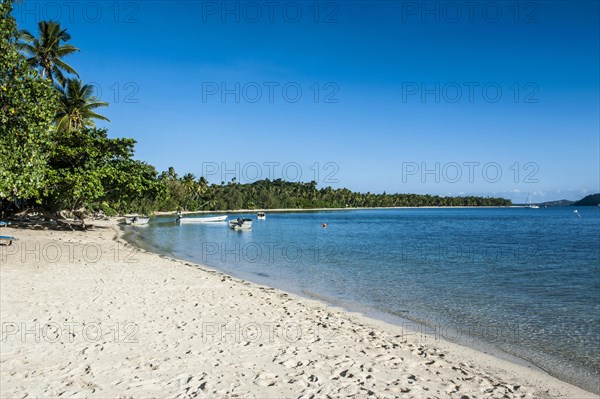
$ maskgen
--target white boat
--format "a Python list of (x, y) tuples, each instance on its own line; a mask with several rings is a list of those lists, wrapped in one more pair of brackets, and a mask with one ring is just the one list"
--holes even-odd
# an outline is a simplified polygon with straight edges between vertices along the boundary
[(257, 219), (260, 220), (266, 220), (266, 214), (263, 212), (258, 212), (257, 215)]
[(0, 242), (2, 242), (4, 246), (5, 245), (10, 246), (14, 240), (16, 240), (17, 239), (13, 236), (0, 236)]
[(181, 223), (185, 224), (190, 223), (216, 223), (225, 222), (227, 218), (227, 214), (223, 216), (203, 217), (185, 217), (179, 216), (176, 220), (177, 223)]
[(246, 218), (238, 218), (229, 222), (230, 226), (231, 229), (236, 230), (248, 230), (252, 228), (252, 219)]
[(539, 209), (539, 206), (535, 204), (532, 204), (531, 200), (532, 194), (532, 193), (530, 190), (528, 197), (528, 202), (527, 200), (528, 206), (528, 208), (533, 209)]
[(125, 224), (130, 225), (144, 225), (149, 223), (150, 218), (146, 216), (130, 215), (125, 215)]

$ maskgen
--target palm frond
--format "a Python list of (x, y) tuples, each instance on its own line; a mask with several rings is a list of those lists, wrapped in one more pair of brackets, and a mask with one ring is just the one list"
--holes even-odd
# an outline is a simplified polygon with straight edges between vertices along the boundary
[(59, 131), (69, 130), (69, 117), (68, 115), (64, 115), (56, 120), (56, 126)]
[(19, 31), (19, 37), (20, 39), (29, 43), (33, 42), (35, 41), (35, 37), (27, 30), (25, 29), (23, 29)]
[(91, 109), (95, 109), (101, 107), (108, 107), (109, 105), (109, 103), (105, 102), (96, 102), (94, 103), (88, 103), (86, 106), (86, 108)]
[(75, 69), (68, 64), (63, 61), (59, 59), (58, 58), (55, 62), (55, 66), (69, 73), (79, 76)]
[(104, 120), (110, 122), (110, 119), (104, 116), (98, 114), (91, 111), (89, 111), (86, 115), (87, 117), (97, 119)]
[(56, 53), (59, 57), (63, 57), (65, 56), (76, 52), (80, 52), (80, 49), (70, 45), (62, 45), (64, 46), (60, 46), (56, 51)]

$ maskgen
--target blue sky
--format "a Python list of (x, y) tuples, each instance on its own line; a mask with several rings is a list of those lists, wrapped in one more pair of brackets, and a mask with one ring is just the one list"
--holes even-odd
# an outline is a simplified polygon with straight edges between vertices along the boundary
[(132, 137), (138, 141), (136, 156), (163, 170), (173, 165), (180, 174), (190, 172), (216, 183), (236, 177), (241, 183), (265, 177), (318, 182), (319, 186), (347, 187), (356, 191), (429, 193), (443, 195), (469, 194), (503, 196), (519, 203), (533, 190), (535, 201), (578, 198), (600, 190), (599, 3), (595, 1), (494, 2), (348, 1), (211, 2), (195, 1), (24, 1), (14, 12), (20, 27), (35, 30), (38, 19), (57, 19), (72, 35), (71, 43), (83, 51), (68, 58), (85, 82), (94, 82), (102, 99), (112, 104), (101, 112), (111, 119), (109, 135)]

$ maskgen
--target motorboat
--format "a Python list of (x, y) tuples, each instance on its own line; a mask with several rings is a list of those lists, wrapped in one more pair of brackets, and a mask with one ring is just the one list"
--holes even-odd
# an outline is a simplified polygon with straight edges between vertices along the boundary
[(132, 215), (125, 215), (125, 219), (124, 220), (126, 225), (144, 225), (149, 223), (150, 218), (146, 216)]
[(231, 229), (236, 230), (248, 230), (252, 228), (252, 219), (246, 218), (238, 218), (229, 222), (230, 226)]

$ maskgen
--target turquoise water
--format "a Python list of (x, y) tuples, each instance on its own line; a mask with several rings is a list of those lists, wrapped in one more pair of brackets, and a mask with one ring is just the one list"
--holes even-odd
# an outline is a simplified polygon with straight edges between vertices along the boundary
[[(424, 324), (423, 329), (436, 336), (466, 344), (477, 340), (528, 360), (558, 377), (598, 393), (600, 370), (600, 208), (580, 206), (578, 218), (571, 206), (562, 208), (413, 209), (333, 211), (328, 212), (268, 213), (266, 222), (254, 220), (252, 232), (230, 231), (226, 225), (176, 225), (173, 217), (152, 218), (150, 225), (132, 230), (143, 243), (156, 251), (208, 265), (236, 276), (263, 284), (318, 298), (356, 310), (410, 319)], [(406, 333), (416, 334), (416, 327), (403, 324)]]

